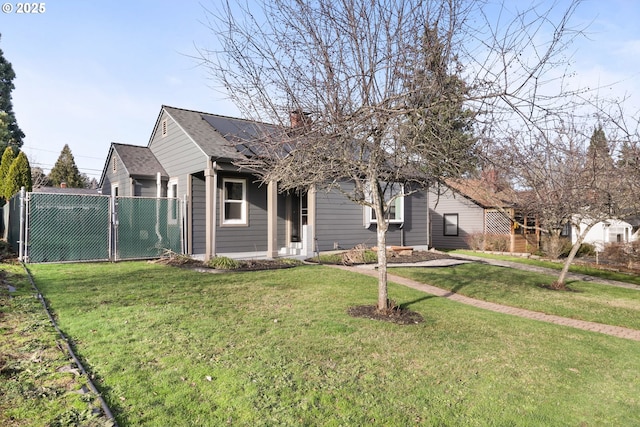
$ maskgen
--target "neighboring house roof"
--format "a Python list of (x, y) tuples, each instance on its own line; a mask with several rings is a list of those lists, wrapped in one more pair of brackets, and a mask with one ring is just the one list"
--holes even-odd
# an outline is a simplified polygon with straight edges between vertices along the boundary
[(101, 193), (98, 189), (78, 188), (72, 188), (68, 187), (64, 188), (59, 187), (41, 186), (43, 187), (34, 188), (32, 192), (41, 193), (63, 194), (80, 195), (97, 195)]
[(513, 197), (509, 195), (509, 192), (505, 190), (494, 190), (488, 182), (478, 179), (448, 179), (445, 184), (454, 191), (469, 199), (484, 208), (503, 207), (501, 208), (513, 206)]
[[(229, 117), (167, 106), (162, 106), (164, 110), (176, 123), (207, 156), (223, 160), (239, 160), (247, 156), (258, 154), (257, 146), (250, 142), (269, 136), (277, 135), (280, 128), (274, 125), (242, 119)], [(156, 124), (155, 130), (159, 129)], [(153, 133), (150, 140), (153, 140)], [(160, 120), (162, 113), (158, 119)]]
[(148, 147), (137, 146), (126, 144), (112, 143), (112, 147), (119, 157), (128, 173), (132, 177), (155, 177), (159, 171), (162, 177), (167, 177), (167, 173), (155, 156)]
[(167, 173), (155, 156), (148, 147), (138, 146), (128, 144), (116, 143), (112, 142), (107, 157), (101, 176), (98, 187), (102, 188), (106, 174), (112, 158), (115, 152), (122, 163), (122, 167), (127, 171), (128, 176), (135, 178), (155, 178), (160, 171), (162, 178), (168, 179)]

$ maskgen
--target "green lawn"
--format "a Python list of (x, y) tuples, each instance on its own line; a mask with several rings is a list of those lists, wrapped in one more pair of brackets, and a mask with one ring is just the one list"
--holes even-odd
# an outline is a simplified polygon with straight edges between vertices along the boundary
[(405, 326), (349, 317), (347, 307), (376, 302), (376, 279), (323, 266), (305, 266), (287, 270), (245, 273), (208, 274), (142, 262), (90, 264), (41, 264), (28, 266), (55, 312), (61, 329), (72, 338), (121, 426), (216, 426), (221, 425), (432, 426), (573, 426), (640, 425), (640, 343), (485, 311), (391, 284), (390, 297), (425, 316), (424, 324)]
[(459, 294), (478, 299), (550, 314), (636, 329), (640, 329), (640, 290), (601, 285), (596, 283), (581, 281), (572, 281), (567, 284), (573, 292), (552, 291), (539, 285), (553, 282), (553, 276), (478, 263), (470, 263), (445, 268), (395, 267), (388, 272), (455, 292)]
[[(518, 256), (495, 254), (465, 250), (454, 250), (447, 252), (453, 256), (460, 254), (470, 255), (483, 258), (502, 260), (552, 269), (560, 271), (563, 267), (562, 260), (556, 261), (546, 260), (542, 259), (526, 258)], [(624, 282), (640, 285), (640, 276), (622, 272), (600, 269), (574, 263), (570, 267), (570, 272), (575, 273), (584, 274), (599, 278)]]

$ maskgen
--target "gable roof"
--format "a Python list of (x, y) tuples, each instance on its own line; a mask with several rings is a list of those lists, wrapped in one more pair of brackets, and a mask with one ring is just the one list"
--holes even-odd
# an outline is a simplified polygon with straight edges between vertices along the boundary
[(155, 156), (148, 147), (117, 143), (112, 143), (113, 149), (118, 155), (130, 177), (155, 177), (159, 171), (163, 178), (168, 178), (167, 173)]
[(114, 153), (116, 153), (122, 163), (122, 167), (126, 170), (128, 176), (135, 178), (155, 178), (159, 171), (163, 179), (168, 179), (168, 175), (163, 167), (148, 147), (138, 146), (112, 142), (105, 163), (98, 186), (100, 188), (102, 188), (107, 171)]
[[(240, 160), (248, 156), (259, 154), (258, 145), (250, 142), (269, 136), (273, 136), (282, 130), (277, 126), (265, 123), (184, 109), (163, 105), (162, 108), (174, 121), (207, 156), (218, 159), (231, 161)], [(151, 142), (158, 127), (158, 122), (149, 141)], [(158, 119), (162, 118), (162, 111)]]
[(513, 198), (507, 190), (494, 190), (488, 182), (478, 179), (448, 179), (445, 183), (448, 187), (457, 193), (469, 199), (483, 208), (510, 207), (514, 205)]

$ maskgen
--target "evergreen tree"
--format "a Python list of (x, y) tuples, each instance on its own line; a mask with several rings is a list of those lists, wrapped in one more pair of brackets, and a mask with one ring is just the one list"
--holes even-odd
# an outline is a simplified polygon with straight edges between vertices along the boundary
[(12, 147), (6, 147), (3, 153), (2, 157), (0, 161), (0, 202), (4, 202), (6, 200), (5, 196), (5, 192), (4, 188), (6, 183), (6, 179), (10, 168), (15, 158), (15, 156)]
[(11, 64), (4, 58), (2, 50), (0, 50), (0, 111), (6, 113), (6, 120), (7, 128), (9, 132), (8, 139), (0, 139), (0, 151), (8, 146), (12, 146), (19, 149), (23, 143), (24, 134), (18, 126), (13, 110), (11, 93), (15, 87), (13, 80), (16, 76)]
[(69, 188), (85, 188), (85, 182), (76, 165), (74, 158), (68, 145), (66, 143), (49, 175), (49, 180), (53, 186), (59, 186), (64, 181)]
[(4, 191), (4, 196), (8, 199), (21, 190), (21, 187), (25, 187), (25, 191), (31, 191), (32, 189), (31, 169), (26, 155), (21, 151), (12, 163), (5, 180)]
[(620, 150), (620, 157), (617, 163), (618, 167), (634, 169), (640, 168), (640, 150), (638, 147), (631, 144), (627, 141), (625, 141), (622, 146)]

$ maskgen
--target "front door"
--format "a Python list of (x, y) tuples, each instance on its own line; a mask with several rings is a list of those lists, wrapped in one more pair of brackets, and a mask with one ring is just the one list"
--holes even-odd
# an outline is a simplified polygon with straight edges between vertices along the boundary
[(307, 224), (308, 218), (307, 195), (306, 193), (301, 194), (296, 192), (290, 194), (289, 202), (289, 234), (291, 243), (297, 243), (302, 242), (303, 236), (303, 226)]

